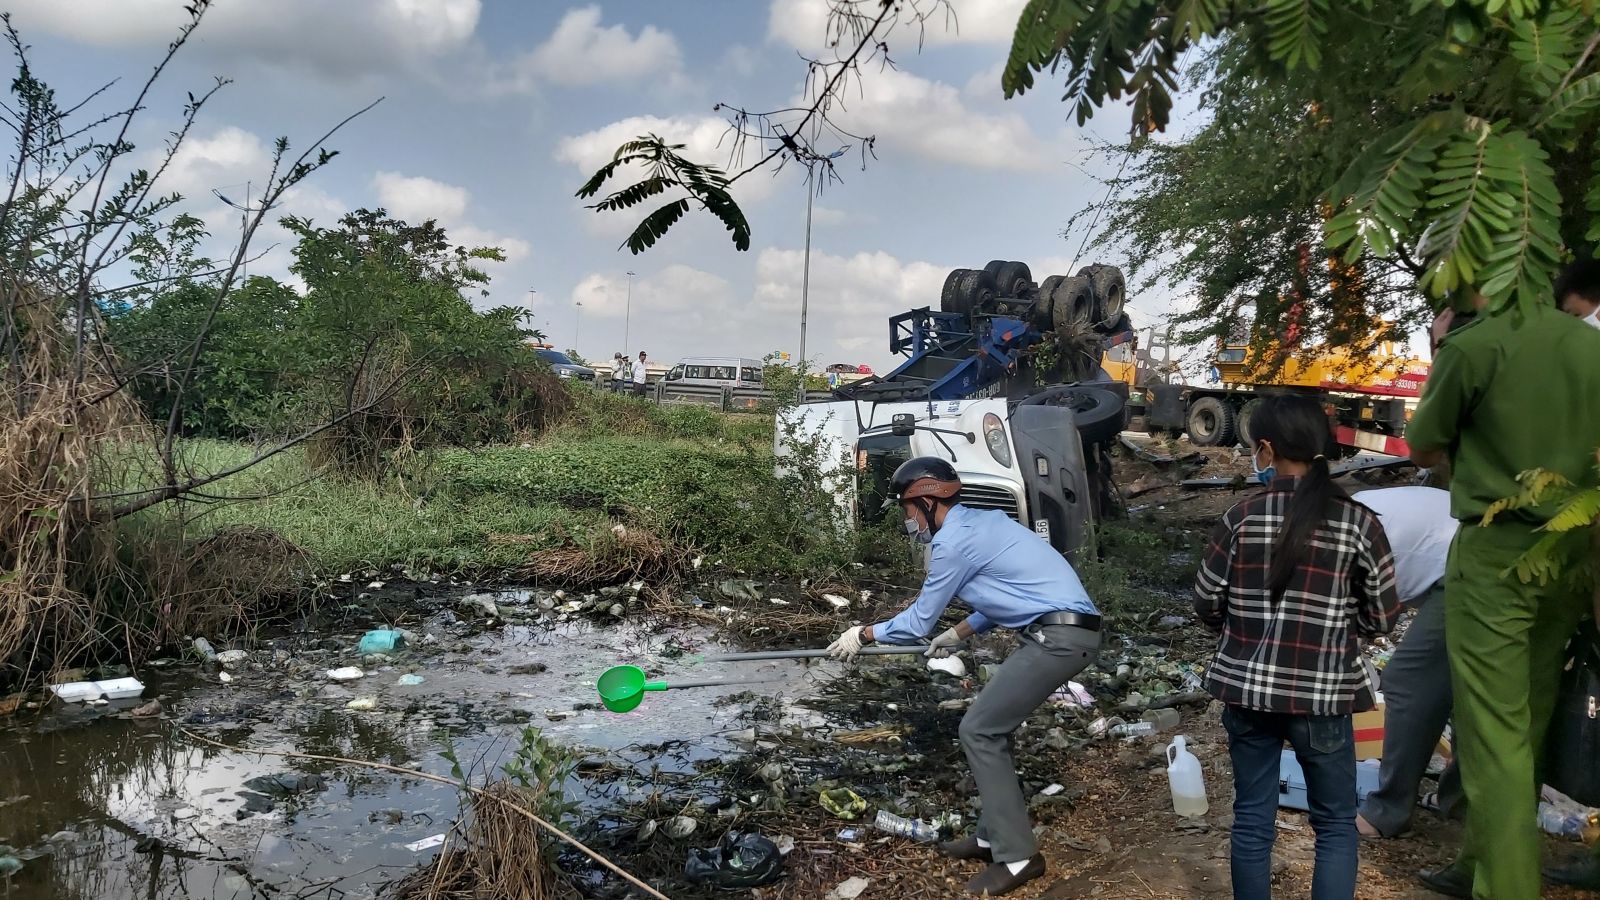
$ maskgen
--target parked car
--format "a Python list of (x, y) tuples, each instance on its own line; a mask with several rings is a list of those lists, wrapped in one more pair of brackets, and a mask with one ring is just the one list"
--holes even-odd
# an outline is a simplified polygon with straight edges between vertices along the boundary
[(558, 377), (563, 378), (572, 378), (591, 383), (595, 380), (596, 374), (594, 369), (574, 362), (571, 358), (561, 351), (547, 348), (535, 349), (536, 356), (547, 362)]
[(740, 358), (691, 357), (680, 360), (666, 375), (666, 382), (673, 383), (726, 387), (761, 387), (763, 366), (760, 360)]

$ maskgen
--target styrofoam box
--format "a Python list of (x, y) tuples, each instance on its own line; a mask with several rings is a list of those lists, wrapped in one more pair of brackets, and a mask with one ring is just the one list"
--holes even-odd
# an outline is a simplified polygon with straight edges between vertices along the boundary
[[(1293, 750), (1285, 748), (1280, 759), (1280, 784), (1279, 807), (1307, 811), (1309, 807), (1305, 777)], [(1356, 794), (1358, 803), (1379, 787), (1380, 762), (1376, 760), (1363, 760), (1356, 763)]]
[(64, 702), (85, 702), (100, 699), (112, 700), (136, 698), (142, 694), (145, 686), (135, 678), (128, 677), (101, 681), (85, 681), (55, 685), (50, 688)]

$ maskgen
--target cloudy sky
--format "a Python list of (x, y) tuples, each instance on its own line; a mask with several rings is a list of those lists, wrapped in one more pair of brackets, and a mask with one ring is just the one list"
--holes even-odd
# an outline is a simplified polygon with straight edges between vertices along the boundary
[[(801, 55), (824, 53), (826, 0), (610, 0), (580, 4), (545, 0), (218, 0), (195, 38), (166, 76), (132, 137), (148, 159), (158, 152), (188, 90), (201, 91), (215, 75), (233, 80), (206, 109), (166, 182), (219, 233), (238, 219), (212, 193), (240, 201), (265, 178), (272, 140), (283, 134), (297, 147), (379, 96), (386, 99), (331, 141), (342, 155), (290, 196), (285, 210), (329, 225), (346, 209), (381, 206), (405, 219), (437, 218), (458, 242), (500, 246), (509, 261), (493, 266), (490, 304), (528, 304), (557, 344), (596, 358), (622, 348), (626, 318), (631, 350), (645, 349), (664, 362), (685, 355), (761, 355), (798, 349), (806, 193), (800, 170), (748, 176), (736, 188), (755, 232), (751, 250), (738, 253), (715, 221), (697, 214), (640, 257), (618, 247), (637, 217), (588, 211), (573, 192), (621, 141), (648, 131), (689, 145), (692, 158), (727, 163), (719, 101), (759, 110), (789, 106), (804, 90)], [(932, 22), (919, 52), (916, 32), (903, 30), (888, 39), (897, 69), (867, 71), (842, 116), (853, 132), (876, 135), (877, 160), (841, 159), (845, 183), (826, 187), (814, 209), (808, 353), (817, 362), (889, 363), (886, 318), (914, 306), (935, 305), (947, 269), (1004, 257), (1029, 262), (1036, 278), (1066, 270), (1078, 247), (1059, 235), (1070, 214), (1104, 190), (1091, 178), (1115, 164), (1091, 153), (1096, 142), (1119, 139), (1129, 120), (1120, 108), (1101, 114), (1086, 131), (1072, 125), (1048, 75), (1041, 90), (1010, 102), (1002, 99), (998, 76), (1022, 0), (950, 0), (960, 23)], [(68, 102), (119, 76), (108, 98), (127, 102), (182, 20), (181, 0), (0, 0), (32, 47), (35, 70)], [(1131, 298), (1140, 325), (1171, 309), (1171, 298)], [(289, 256), (282, 242), (252, 271), (284, 273)], [(628, 310), (628, 270), (637, 273)]]

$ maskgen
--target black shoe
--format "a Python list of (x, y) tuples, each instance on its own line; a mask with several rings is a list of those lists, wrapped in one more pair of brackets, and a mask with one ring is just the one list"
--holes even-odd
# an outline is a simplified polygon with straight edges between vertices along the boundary
[(1600, 857), (1589, 854), (1563, 865), (1551, 866), (1543, 870), (1544, 877), (1549, 883), (1573, 886), (1587, 891), (1600, 892)]
[(936, 848), (948, 858), (959, 860), (977, 860), (987, 862), (993, 862), (992, 848), (982, 846), (978, 843), (976, 838), (971, 836), (952, 841), (939, 843)]
[(1472, 900), (1473, 890), (1473, 874), (1469, 871), (1452, 863), (1438, 868), (1421, 870), (1418, 874), (1418, 878), (1424, 886), (1436, 893), (1465, 900)]
[(980, 896), (995, 897), (1011, 892), (1028, 882), (1045, 874), (1046, 864), (1043, 855), (1036, 853), (1019, 873), (1013, 874), (1005, 863), (993, 863), (967, 883), (966, 890), (970, 893)]

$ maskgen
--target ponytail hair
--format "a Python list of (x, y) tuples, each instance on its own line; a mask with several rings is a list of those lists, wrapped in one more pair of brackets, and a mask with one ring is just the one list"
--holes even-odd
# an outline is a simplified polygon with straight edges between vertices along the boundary
[(1348, 498), (1347, 492), (1332, 480), (1328, 455), (1335, 450), (1328, 419), (1320, 403), (1309, 397), (1282, 395), (1263, 397), (1247, 424), (1252, 441), (1266, 441), (1272, 446), (1275, 458), (1309, 465), (1309, 472), (1300, 478), (1281, 527), (1274, 541), (1268, 580), (1272, 602), (1279, 602), (1296, 570), (1307, 557), (1309, 544), (1319, 525), (1333, 516), (1338, 500)]

